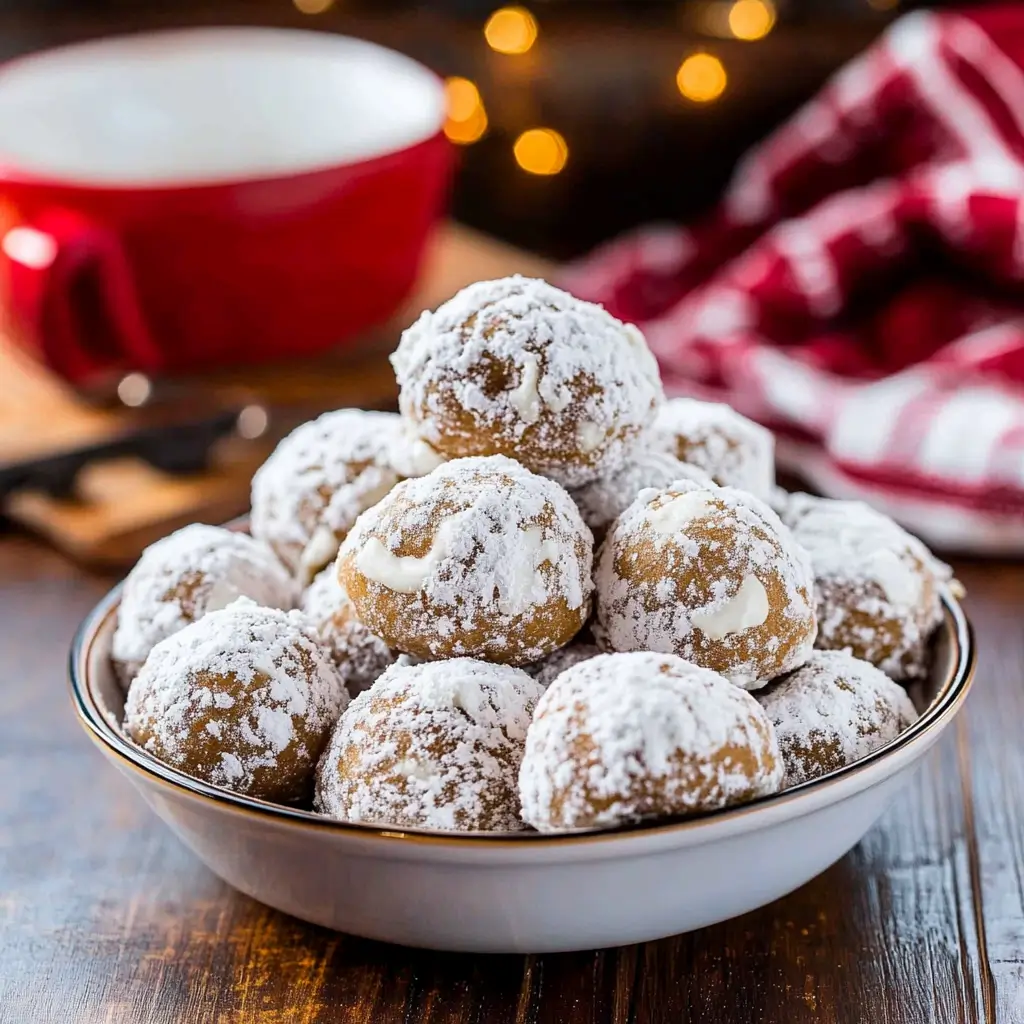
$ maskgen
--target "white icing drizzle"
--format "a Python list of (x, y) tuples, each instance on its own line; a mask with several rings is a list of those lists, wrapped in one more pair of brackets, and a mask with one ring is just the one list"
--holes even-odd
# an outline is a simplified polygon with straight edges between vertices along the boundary
[(360, 549), (356, 558), (356, 567), (368, 578), (395, 592), (409, 594), (418, 592), (450, 552), (451, 542), (458, 528), (458, 517), (454, 516), (445, 520), (437, 527), (431, 547), (425, 556), (397, 556), (387, 549), (377, 537), (369, 537)]
[(577, 440), (581, 452), (588, 454), (598, 448), (605, 439), (606, 432), (599, 424), (586, 420), (579, 423), (577, 430)]
[(687, 491), (647, 510), (647, 521), (657, 534), (674, 536), (685, 529), (690, 523), (713, 512), (717, 507), (714, 503), (714, 493), (709, 490), (694, 490)]
[(541, 414), (541, 397), (537, 387), (540, 376), (540, 358), (534, 353), (527, 352), (522, 355), (521, 383), (509, 392), (509, 400), (523, 421), (528, 424), (536, 423)]
[[(639, 652), (598, 656), (579, 663), (558, 675), (538, 704), (528, 734), (519, 783), (525, 821), (543, 831), (614, 826), (654, 815), (683, 814), (723, 807), (777, 791), (782, 781), (783, 768), (773, 728), (754, 698), (717, 674), (670, 655)], [(723, 756), (723, 751), (742, 749), (749, 757)], [(578, 753), (581, 744), (588, 754), (583, 760)]]
[(764, 624), (770, 611), (768, 595), (762, 583), (752, 574), (747, 573), (734, 596), (726, 600), (724, 604), (710, 610), (698, 609), (691, 612), (690, 618), (692, 625), (713, 640), (721, 640), (727, 637)]

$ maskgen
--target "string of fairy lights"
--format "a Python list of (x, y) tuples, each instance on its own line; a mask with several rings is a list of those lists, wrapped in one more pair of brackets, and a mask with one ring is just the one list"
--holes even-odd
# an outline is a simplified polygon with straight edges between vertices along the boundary
[[(695, 23), (700, 34), (708, 37), (754, 42), (764, 38), (775, 28), (777, 13), (773, 0), (705, 0), (696, 5)], [(487, 109), (478, 85), (466, 77), (453, 76), (446, 79), (447, 116), (444, 131), (449, 140), (460, 145), (470, 145), (484, 138), (490, 129)], [(675, 73), (675, 85), (683, 101), (698, 105), (714, 104), (728, 89), (729, 75), (723, 58), (703, 46), (684, 56)], [(532, 50), (540, 38), (541, 27), (535, 14), (524, 6), (502, 6), (492, 12), (483, 26), (483, 39), (491, 50), (510, 59), (521, 58)], [(538, 125), (519, 132), (512, 144), (512, 154), (517, 165), (528, 174), (540, 176), (558, 175), (567, 166), (570, 153), (565, 137), (554, 127)], [(334, 6), (337, 0), (292, 0), (299, 12), (310, 15), (322, 14)], [(877, 11), (888, 12), (896, 8), (901, 0), (865, 0), (866, 4)]]

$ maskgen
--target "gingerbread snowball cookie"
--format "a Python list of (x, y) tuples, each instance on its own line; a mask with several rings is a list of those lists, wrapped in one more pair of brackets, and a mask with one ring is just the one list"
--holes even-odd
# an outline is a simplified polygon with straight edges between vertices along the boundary
[(337, 671), (300, 613), (261, 608), (243, 598), (223, 610), (215, 611), (158, 644), (131, 685), (125, 708), (125, 730), (135, 742), (165, 763), (199, 779), (248, 795), (280, 803), (302, 803), (311, 798), (316, 765), (348, 697)]
[(361, 512), (378, 502), (401, 478), (392, 464), (394, 446), (401, 444), (403, 424), (396, 414), (348, 409), (327, 413), (303, 425), (284, 438), (252, 479), (252, 535), (266, 542), (303, 585), (308, 584), (318, 571), (333, 561), (339, 545)]
[(849, 650), (857, 657), (874, 664), (895, 679), (921, 678), (927, 673), (929, 639), (942, 620), (940, 591), (953, 580), (951, 570), (932, 555), (925, 545), (881, 513), (860, 502), (821, 499), (800, 493), (789, 496), (783, 515), (798, 542), (809, 552), (814, 572), (819, 625), (817, 646), (824, 649)]
[(597, 587), (597, 635), (603, 647), (614, 650), (670, 652), (722, 674), (741, 687), (756, 689), (772, 678), (801, 665), (810, 654), (816, 634), (812, 572), (807, 556), (769, 507), (750, 494), (733, 488), (705, 487), (682, 480), (662, 491), (645, 491), (615, 523), (602, 546), (595, 575)]
[(815, 651), (805, 665), (774, 683), (758, 695), (758, 699), (775, 727), (785, 765), (785, 786), (791, 786), (851, 764), (894, 739), (918, 718), (918, 714), (906, 692), (879, 669), (843, 651)]
[(423, 440), (445, 457), (507, 455), (567, 486), (579, 486), (620, 467), (652, 421), (664, 395), (657, 366), (640, 331), (615, 319), (599, 306), (582, 301), (542, 281), (517, 276), (471, 285), (406, 330), (392, 360), (401, 389), (399, 406)]
[(521, 830), (517, 781), (528, 725), (543, 688), (521, 670), (466, 658), (412, 666), (394, 665), (368, 690), (355, 699), (341, 718), (318, 769), (315, 807), (323, 813), (340, 819), (398, 826), (464, 831)]
[(717, 674), (670, 655), (639, 652), (599, 656), (574, 666), (557, 677), (540, 700), (529, 730), (519, 783), (525, 821), (542, 831), (611, 827), (643, 819), (697, 813), (742, 803), (779, 790), (784, 769), (773, 727), (754, 697)]
[(774, 438), (770, 431), (741, 415), (728, 405), (685, 398), (671, 398), (659, 408), (655, 424), (655, 434), (661, 449), (688, 463), (703, 469), (719, 484), (749, 491), (763, 500), (770, 500), (775, 490)]
[(338, 561), (339, 578), (364, 625), (393, 649), (427, 659), (467, 656), (524, 666), (569, 643), (587, 620), (591, 603), (592, 537), (570, 496), (559, 485), (502, 456), (452, 460), (425, 477), (400, 483), (380, 504), (362, 515), (342, 546)]
[(126, 579), (119, 604), (117, 626), (112, 643), (112, 663), (125, 689), (137, 674), (155, 644), (212, 611), (222, 608), (241, 596), (268, 607), (290, 609), (298, 596), (294, 583), (268, 547), (249, 536), (220, 527), (192, 523), (146, 548)]

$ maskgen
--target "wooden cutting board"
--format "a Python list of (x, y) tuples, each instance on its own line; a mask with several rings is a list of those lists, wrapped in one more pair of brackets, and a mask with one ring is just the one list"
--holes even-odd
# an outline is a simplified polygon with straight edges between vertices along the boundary
[[(545, 277), (552, 267), (546, 261), (454, 224), (440, 228), (429, 250), (418, 287), (400, 312), (388, 323), (344, 351), (307, 362), (246, 368), (176, 383), (196, 408), (213, 410), (255, 405), (269, 411), (270, 429), (256, 442), (233, 436), (217, 443), (206, 471), (172, 476), (135, 457), (92, 463), (78, 474), (72, 496), (61, 500), (41, 492), (19, 492), (8, 499), (0, 511), (16, 523), (44, 537), (76, 561), (115, 569), (131, 563), (146, 544), (191, 521), (220, 522), (247, 510), (251, 475), (279, 438), (297, 423), (328, 409), (344, 407), (393, 408), (398, 393), (387, 357), (401, 332), (424, 308), (433, 308), (467, 283), (517, 272)], [(129, 430), (139, 415), (125, 408), (103, 408), (91, 404), (0, 337), (0, 464), (41, 457), (109, 440)]]

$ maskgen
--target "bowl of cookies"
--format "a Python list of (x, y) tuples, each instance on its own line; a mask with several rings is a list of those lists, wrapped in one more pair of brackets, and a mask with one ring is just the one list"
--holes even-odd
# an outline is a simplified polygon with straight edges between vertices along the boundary
[(372, 939), (442, 950), (533, 953), (612, 946), (660, 938), (742, 914), (796, 889), (849, 851), (881, 815), (961, 708), (973, 677), (973, 642), (951, 571), (903, 528), (863, 504), (786, 493), (775, 485), (772, 434), (722, 405), (664, 396), (657, 367), (639, 330), (541, 281), (516, 277), (472, 285), (408, 328), (392, 358), (401, 391), (399, 413), (342, 410), (324, 415), (287, 436), (253, 479), (251, 516), (226, 527), (192, 525), (156, 543), (83, 623), (71, 651), (71, 686), (78, 717), (101, 750), (209, 868), (243, 893), (306, 921)]

